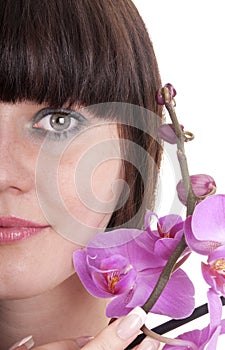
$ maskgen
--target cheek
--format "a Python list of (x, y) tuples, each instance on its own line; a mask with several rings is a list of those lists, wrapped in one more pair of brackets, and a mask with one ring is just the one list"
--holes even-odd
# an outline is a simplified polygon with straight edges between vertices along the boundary
[[(121, 191), (121, 181), (119, 181), (121, 170), (121, 162), (119, 140), (116, 134), (116, 130), (106, 125), (90, 129), (74, 140), (57, 155), (57, 168), (53, 168), (45, 161), (48, 168), (48, 176), (42, 177), (38, 189), (39, 196), (42, 210), (47, 220), (59, 234), (75, 243), (82, 245), (86, 245), (93, 235), (104, 230), (108, 223), (117, 203), (117, 200)], [(51, 163), (51, 157), (49, 156), (49, 160)]]
[(121, 170), (122, 166), (120, 160), (115, 160), (107, 160), (99, 165), (95, 168), (91, 177), (91, 189), (93, 201), (96, 199), (96, 207), (98, 202), (100, 207), (102, 207), (102, 212), (107, 212), (111, 214), (114, 210), (120, 194), (122, 189), (123, 181), (121, 178)]
[(93, 158), (80, 161), (74, 160), (74, 162), (70, 161), (71, 157), (69, 156), (62, 161), (59, 171), (59, 188), (60, 196), (68, 212), (79, 221), (85, 225), (103, 229), (106, 227), (111, 216), (115, 209), (121, 190), (123, 183), (120, 178), (121, 168), (121, 161), (118, 159), (105, 160), (99, 164)]

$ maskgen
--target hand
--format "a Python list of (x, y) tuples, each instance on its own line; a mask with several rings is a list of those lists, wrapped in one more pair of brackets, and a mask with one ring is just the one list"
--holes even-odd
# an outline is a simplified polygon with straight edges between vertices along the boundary
[[(87, 344), (82, 347), (82, 350), (122, 350), (128, 346), (135, 338), (139, 333), (142, 326), (145, 322), (147, 315), (141, 308), (137, 307), (131, 311), (128, 315), (120, 318), (115, 321), (100, 332), (94, 339), (90, 340)], [(36, 347), (32, 347), (32, 350), (77, 350), (81, 348), (78, 343), (78, 340), (64, 340)], [(151, 338), (146, 338), (142, 343), (135, 348), (135, 350), (142, 350), (146, 349), (151, 350), (157, 350), (159, 347), (159, 343), (150, 339)], [(25, 345), (14, 347), (13, 350), (28, 350), (28, 347)]]

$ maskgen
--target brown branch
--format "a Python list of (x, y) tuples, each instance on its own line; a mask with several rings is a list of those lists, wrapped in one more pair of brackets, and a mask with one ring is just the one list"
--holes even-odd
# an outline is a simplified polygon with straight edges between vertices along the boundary
[[(177, 137), (177, 155), (180, 167), (185, 189), (187, 194), (187, 217), (193, 213), (196, 203), (197, 199), (193, 191), (193, 190), (190, 178), (188, 166), (184, 148), (185, 136), (181, 128), (176, 115), (175, 108), (175, 103), (173, 99), (171, 99), (170, 93), (168, 88), (164, 87), (162, 90), (164, 94), (165, 98), (165, 106), (169, 114), (174, 127), (174, 130)], [(183, 235), (179, 243), (167, 262), (150, 296), (146, 302), (142, 307), (146, 312), (150, 311), (157, 301), (167, 284), (179, 258), (187, 246), (185, 239)]]

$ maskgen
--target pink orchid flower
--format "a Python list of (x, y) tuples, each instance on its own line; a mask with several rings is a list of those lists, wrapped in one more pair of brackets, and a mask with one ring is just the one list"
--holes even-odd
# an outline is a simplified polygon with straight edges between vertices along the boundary
[(217, 345), (218, 339), (219, 336), (225, 333), (225, 320), (221, 321), (222, 311), (222, 305), (219, 296), (212, 290), (208, 290), (208, 304), (210, 316), (210, 324), (202, 330), (195, 330), (182, 334), (172, 341), (170, 345), (165, 345), (162, 350), (215, 350)]
[[(146, 230), (149, 234), (151, 241), (150, 243), (152, 251), (158, 256), (162, 257), (163, 259), (168, 260), (171, 255), (184, 234), (184, 222), (181, 216), (174, 214), (170, 214), (166, 216), (160, 218), (154, 213), (148, 210), (145, 217), (145, 226)], [(153, 230), (151, 229), (150, 220), (153, 215), (157, 220), (157, 229)], [(188, 248), (183, 255), (190, 252)]]
[[(119, 317), (125, 315), (136, 306), (141, 306), (145, 303), (152, 291), (166, 262), (166, 260), (152, 251), (152, 241), (148, 232), (129, 229), (119, 229), (109, 232), (107, 232), (96, 235), (89, 243), (85, 249), (74, 251), (73, 258), (75, 269), (82, 283), (89, 293), (96, 297), (103, 298), (113, 298), (109, 303), (106, 310), (107, 317)], [(194, 288), (192, 283), (183, 271), (180, 269), (173, 273), (167, 285), (151, 311), (160, 314), (167, 315), (173, 318), (181, 318), (191, 314), (194, 307)]]

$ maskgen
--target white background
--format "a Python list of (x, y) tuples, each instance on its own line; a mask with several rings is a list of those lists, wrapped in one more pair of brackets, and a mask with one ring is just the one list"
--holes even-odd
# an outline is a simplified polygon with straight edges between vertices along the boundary
[[(191, 0), (187, 1), (177, 0), (133, 0), (139, 11), (147, 27), (156, 52), (163, 85), (169, 82), (173, 84), (177, 91), (176, 101), (177, 105), (176, 109), (181, 124), (183, 124), (186, 130), (192, 131), (195, 135), (195, 139), (186, 145), (186, 150), (191, 174), (205, 173), (213, 176), (217, 184), (217, 193), (225, 193), (224, 145), (225, 141), (225, 113), (224, 108), (225, 86), (225, 34), (224, 1), (220, 0), (211, 1), (207, 0)], [(173, 189), (176, 184), (174, 178), (173, 169), (167, 156), (165, 156), (164, 165), (161, 175), (161, 187), (160, 202), (158, 209), (160, 217), (173, 211), (172, 205), (174, 197)], [(184, 267), (195, 284), (196, 290), (196, 305), (206, 302), (207, 286), (201, 277), (200, 268), (201, 257), (196, 255), (190, 258)], [(188, 327), (202, 329), (208, 322), (208, 318), (202, 318)], [(220, 337), (217, 349), (224, 349), (224, 337)], [(160, 317), (155, 320), (157, 324), (164, 320)], [(183, 332), (184, 328), (178, 329), (177, 334)], [(152, 318), (150, 322), (152, 326)]]

